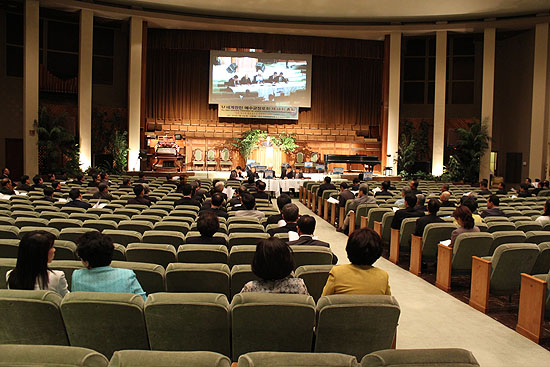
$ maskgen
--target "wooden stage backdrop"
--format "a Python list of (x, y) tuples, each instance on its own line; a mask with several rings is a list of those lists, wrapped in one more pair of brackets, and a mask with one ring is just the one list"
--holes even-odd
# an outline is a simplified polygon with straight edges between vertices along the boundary
[[(224, 147), (230, 148), (231, 140), (249, 129), (264, 129), (272, 136), (281, 133), (296, 134), (299, 151), (306, 153), (306, 161), (313, 151), (322, 154), (364, 154), (381, 156), (382, 116), (382, 93), (384, 54), (384, 42), (280, 35), (150, 29), (147, 33), (146, 73), (145, 82), (145, 110), (142, 125), (142, 145), (146, 145), (145, 132), (153, 132), (159, 135), (170, 134), (180, 134), (186, 138), (186, 161), (191, 163), (194, 149), (216, 149), (218, 153)], [(208, 105), (209, 63), (210, 49), (244, 51), (252, 48), (268, 52), (313, 54), (311, 108), (300, 109), (299, 121), (279, 120), (221, 119), (217, 117), (217, 105)], [(244, 163), (238, 151), (232, 150), (231, 157), (235, 166)], [(286, 161), (293, 164), (295, 160), (295, 154), (286, 157)]]

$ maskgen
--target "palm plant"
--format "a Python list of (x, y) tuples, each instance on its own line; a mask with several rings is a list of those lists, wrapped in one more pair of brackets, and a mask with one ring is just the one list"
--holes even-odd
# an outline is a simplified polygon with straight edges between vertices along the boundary
[(457, 129), (458, 139), (454, 157), (460, 166), (463, 173), (463, 179), (467, 182), (477, 182), (479, 176), (480, 164), (480, 160), (484, 153), (488, 148), (489, 137), (486, 126), (478, 122), (470, 123), (468, 129), (461, 128)]

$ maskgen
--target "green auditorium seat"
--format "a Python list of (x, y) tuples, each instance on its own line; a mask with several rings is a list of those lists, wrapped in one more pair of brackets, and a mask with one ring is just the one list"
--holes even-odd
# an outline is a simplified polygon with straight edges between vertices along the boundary
[(117, 222), (110, 220), (103, 220), (100, 219), (96, 220), (88, 220), (84, 221), (82, 227), (85, 228), (92, 228), (100, 232), (107, 229), (110, 230), (116, 230), (117, 228)]
[(186, 222), (170, 221), (163, 221), (165, 220), (155, 223), (153, 228), (154, 230), (163, 231), (174, 231), (179, 232), (185, 235), (189, 232), (190, 225), (191, 224)]
[(20, 240), (16, 239), (0, 239), (0, 258), (11, 258), (16, 259), (18, 256), (18, 252), (19, 244)]
[(134, 215), (139, 215), (141, 211), (137, 209), (134, 209), (125, 207), (123, 208), (119, 208), (115, 209), (113, 213), (115, 214), (124, 215), (130, 217), (130, 218)]
[(410, 267), (410, 271), (418, 275), (421, 273), (421, 261), (432, 262), (436, 260), (438, 251), (438, 244), (442, 241), (450, 239), (452, 232), (458, 227), (452, 223), (432, 223), (427, 225), (426, 224), (422, 237), (412, 236), (411, 244)]
[(19, 237), (22, 238), (26, 234), (30, 232), (37, 231), (44, 231), (50, 233), (56, 237), (57, 238), (59, 237), (60, 231), (54, 228), (48, 227), (41, 227), (27, 226), (22, 228), (21, 228), (19, 232)]
[(180, 351), (206, 351), (217, 352), (230, 357), (230, 335), (229, 304), (225, 295), (212, 293), (157, 293), (149, 296), (145, 304), (145, 317), (151, 350)]
[(55, 260), (78, 260), (76, 253), (76, 245), (73, 241), (59, 240), (55, 240), (54, 244), (55, 250)]
[[(59, 307), (61, 302), (61, 298), (56, 292), (45, 290), (32, 291), (28, 290), (0, 290), (0, 325), (2, 325), (0, 336), (0, 344), (22, 344), (69, 345)], [(0, 361), (4, 360), (1, 353)]]
[(76, 212), (78, 213), (71, 213), (69, 216), (70, 219), (77, 219), (82, 221), (83, 222), (87, 220), (100, 220), (99, 215), (95, 214), (84, 213), (80, 213)]
[(115, 261), (126, 261), (126, 254), (125, 256), (126, 249), (124, 246), (116, 243), (114, 243), (114, 250), (112, 260)]
[(111, 220), (116, 222), (120, 224), (121, 220), (122, 221), (130, 220), (130, 217), (126, 215), (120, 214), (101, 214), (99, 218), (99, 219), (104, 220)]
[(15, 226), (7, 225), (0, 225), (0, 239), (19, 239), (19, 230), (20, 229)]
[(0, 226), (15, 226), (15, 219), (14, 219), (10, 217), (1, 217), (0, 215)]
[(134, 262), (138, 262), (156, 264), (163, 266), (165, 268), (171, 263), (177, 262), (177, 257), (175, 247), (169, 244), (138, 243), (130, 243), (126, 248), (125, 254), (127, 261)]
[(20, 229), (23, 227), (29, 226), (38, 227), (47, 227), (49, 221), (46, 219), (40, 218), (20, 217), (16, 219), (15, 220), (15, 226), (16, 226)]
[(290, 366), (295, 367), (355, 367), (359, 366), (357, 359), (353, 356), (336, 353), (306, 353), (284, 352), (251, 352), (239, 356), (238, 363), (238, 367), (286, 367)]
[(222, 245), (187, 244), (179, 246), (177, 253), (178, 261), (182, 263), (215, 263), (228, 264), (229, 253), (226, 246)]
[(129, 350), (124, 350), (115, 352), (109, 364), (109, 367), (148, 367), (152, 366), (173, 367), (231, 367), (231, 362), (229, 358), (218, 353), (202, 351), (194, 352), (181, 352)]
[(394, 214), (393, 209), (391, 212), (387, 212), (383, 214), (381, 222), (381, 237), (382, 241), (385, 246), (388, 246), (390, 242), (391, 230), (391, 223), (393, 219)]
[(232, 223), (228, 225), (228, 232), (229, 234), (236, 233), (265, 233), (265, 229), (263, 225), (258, 223)]
[(55, 211), (43, 211), (39, 214), (39, 218), (48, 219), (46, 220), (51, 220), (55, 218), (62, 219), (69, 219), (70, 215), (69, 214)]
[(540, 251), (536, 261), (530, 273), (531, 274), (548, 274), (550, 270), (550, 242), (545, 242), (538, 244), (539, 251)]
[(138, 232), (142, 234), (147, 231), (153, 230), (154, 226), (154, 224), (149, 221), (137, 220), (132, 220), (125, 220), (118, 222), (118, 226), (117, 228), (121, 230), (129, 230)]
[(525, 242), (539, 244), (545, 242), (549, 242), (550, 240), (550, 231), (534, 230), (535, 231), (530, 231), (526, 232), (526, 238)]
[(233, 233), (229, 235), (229, 247), (231, 248), (237, 245), (255, 245), (263, 239), (267, 239), (271, 236), (267, 233)]
[(82, 221), (74, 219), (54, 218), (53, 218), (49, 220), (48, 227), (54, 228), (58, 230), (59, 231), (61, 231), (66, 228), (81, 228), (83, 223)]
[(86, 213), (86, 209), (81, 208), (77, 207), (71, 207), (63, 206), (60, 211), (64, 213), (69, 213), (67, 214), (76, 213)]
[(228, 218), (226, 223), (228, 227), (232, 224), (239, 224), (237, 223), (243, 224), (254, 223), (259, 224), (260, 222), (258, 218), (249, 216), (234, 216), (229, 218)]
[(530, 242), (526, 240), (526, 234), (522, 231), (513, 230), (511, 231), (501, 231), (492, 233), (493, 241), (489, 251), (489, 255), (493, 254), (496, 248), (502, 244), (509, 243), (519, 243)]
[(489, 234), (490, 233), (492, 233), (504, 231), (515, 231), (516, 227), (514, 223), (510, 222), (502, 221), (495, 221), (491, 222), (488, 222), (487, 225)]
[(252, 266), (248, 264), (246, 265), (236, 265), (231, 268), (231, 299), (237, 294), (241, 291), (245, 284), (253, 280), (259, 280), (260, 278), (255, 275), (252, 271)]
[(297, 268), (295, 272), (295, 277), (303, 279), (306, 285), (309, 294), (314, 298), (315, 302), (317, 302), (321, 296), (324, 287), (326, 283), (331, 269), (333, 265), (305, 265)]
[(85, 348), (53, 345), (0, 345), (0, 366), (41, 366), (46, 367), (50, 366), (55, 367), (107, 367), (109, 362), (107, 358), (101, 354), (93, 350)]
[(253, 260), (256, 249), (256, 245), (238, 245), (232, 247), (229, 253), (229, 266), (232, 267), (236, 265), (251, 265)]
[(179, 232), (175, 231), (153, 230), (147, 231), (143, 234), (142, 242), (146, 243), (150, 243), (165, 244), (172, 245), (176, 249), (181, 245), (185, 243), (185, 235)]
[(231, 303), (232, 349), (233, 360), (235, 361), (243, 354), (256, 351), (310, 352), (313, 341), (313, 329), (315, 322), (315, 305), (312, 296), (296, 294), (279, 294), (248, 292), (235, 295)]
[(374, 222), (377, 221), (382, 222), (382, 219), (385, 214), (389, 212), (394, 212), (389, 208), (373, 208), (369, 210), (367, 217), (367, 228), (374, 229)]
[(525, 231), (523, 232), (536, 231), (542, 231), (543, 228), (541, 224), (535, 221), (529, 220), (525, 220), (527, 221), (519, 221), (515, 222), (516, 228), (516, 230)]
[(87, 209), (86, 213), (91, 214), (96, 214), (100, 216), (104, 214), (113, 214), (113, 210), (108, 208), (89, 208), (91, 209)]
[(162, 220), (164, 218), (163, 217), (155, 215), (150, 215), (136, 214), (131, 217), (131, 220), (142, 221), (148, 221), (152, 223), (153, 224), (158, 222)]
[(171, 263), (166, 269), (166, 288), (168, 292), (180, 292), (219, 293), (226, 295), (226, 297), (230, 298), (230, 272), (229, 267), (225, 264), (204, 264), (182, 263)]
[(291, 246), (295, 262), (295, 268), (306, 265), (331, 265), (333, 256), (330, 248), (322, 246), (311, 246), (300, 245), (296, 246)]
[(115, 351), (127, 349), (149, 349), (143, 309), (144, 301), (140, 295), (120, 293), (72, 292), (65, 296), (60, 307), (69, 340), (71, 346), (78, 346), (92, 349), (110, 358)]
[(470, 367), (480, 366), (471, 352), (463, 349), (453, 348), (447, 348), (445, 349), (405, 349), (401, 350), (389, 349), (376, 351), (365, 356), (361, 361), (361, 367), (421, 367)]
[(124, 268), (133, 270), (143, 290), (148, 294), (159, 292), (164, 292), (166, 288), (165, 285), (165, 270), (161, 265), (155, 264), (126, 261), (112, 261), (111, 266), (115, 268)]
[(169, 214), (169, 211), (161, 208), (154, 209), (148, 208), (150, 209), (146, 209), (141, 212), (141, 215), (149, 215), (161, 217), (161, 218)]
[(142, 236), (139, 232), (127, 230), (111, 229), (102, 230), (102, 234), (110, 236), (114, 243), (118, 243), (126, 247), (130, 243), (138, 242), (136, 243), (142, 242)]
[(96, 231), (95, 229), (91, 228), (65, 228), (61, 230), (61, 231), (58, 238), (62, 240), (73, 241), (71, 242), (77, 243), (79, 238), (85, 233), (90, 232)]

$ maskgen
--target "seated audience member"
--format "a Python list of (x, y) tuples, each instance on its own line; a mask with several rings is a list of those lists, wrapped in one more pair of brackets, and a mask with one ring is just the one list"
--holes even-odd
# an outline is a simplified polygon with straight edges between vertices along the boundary
[(75, 180), (73, 180), (73, 183), (81, 185), (86, 185), (86, 183), (84, 179), (84, 175), (82, 174), (78, 174)]
[(155, 203), (157, 200), (157, 198), (152, 196), (149, 196), (150, 190), (149, 186), (147, 183), (143, 183), (142, 185), (144, 189), (144, 198), (148, 200), (152, 203)]
[(225, 202), (228, 198), (226, 193), (224, 193), (225, 187), (225, 186), (224, 182), (220, 181), (219, 181), (215, 183), (211, 193), (211, 195), (215, 193), (215, 192), (219, 192), (223, 197)]
[(388, 273), (382, 269), (372, 266), (382, 254), (382, 243), (379, 235), (371, 229), (363, 228), (353, 232), (348, 239), (346, 247), (347, 256), (351, 264), (341, 265), (334, 266), (330, 271), (327, 281), (322, 294), (323, 296), (335, 294), (358, 294), (381, 295), (391, 295)]
[[(462, 206), (466, 206), (468, 207), (476, 225), (484, 222), (483, 221), (483, 220), (477, 211), (478, 209), (478, 205), (477, 201), (474, 197), (470, 196), (463, 196), (460, 201), (460, 205)], [(457, 221), (455, 221), (455, 224), (457, 224)]]
[(51, 183), (55, 181), (56, 181), (56, 177), (54, 173), (49, 173), (48, 175), (47, 173), (47, 178), (46, 182), (51, 182)]
[(186, 184), (182, 186), (182, 190), (183, 198), (179, 199), (174, 202), (174, 206), (183, 205), (195, 206), (199, 208), (201, 207), (200, 202), (193, 198), (193, 186), (189, 184)]
[(3, 178), (0, 182), (0, 193), (6, 195), (14, 195), (16, 194), (14, 190), (13, 191), (13, 187), (11, 179), (7, 178)]
[(424, 216), (424, 212), (416, 210), (415, 208), (417, 201), (416, 195), (410, 193), (405, 196), (405, 208), (396, 211), (391, 223), (391, 229), (400, 229), (402, 222), (405, 218), (421, 217)]
[(252, 195), (256, 198), (254, 199), (265, 199), (269, 200), (269, 194), (268, 194), (265, 192), (266, 188), (266, 183), (262, 181), (257, 181), (256, 184), (256, 188), (257, 192)]
[(241, 166), (237, 166), (235, 170), (236, 172), (237, 177), (239, 178), (243, 178), (243, 173), (242, 168)]
[(30, 179), (28, 175), (23, 175), (21, 178), (20, 184), (17, 186), (17, 190), (20, 191), (24, 191), (28, 192), (32, 190), (32, 186), (30, 184)]
[(92, 179), (93, 180), (88, 183), (88, 187), (98, 187), (99, 184), (101, 180), (101, 177), (99, 173), (96, 174), (92, 175), (91, 174)]
[(206, 190), (202, 188), (202, 184), (200, 180), (196, 180), (195, 183), (194, 194), (193, 198), (199, 202), (199, 203), (203, 201), (205, 197), (208, 193), (207, 190)]
[(412, 180), (409, 185), (410, 189), (411, 189), (411, 193), (415, 194), (413, 195), (422, 194), (422, 191), (418, 189), (419, 183), (419, 181), (417, 180)]
[(264, 218), (265, 214), (261, 211), (255, 209), (256, 205), (254, 196), (248, 193), (244, 193), (241, 197), (242, 209), (236, 211), (234, 216), (251, 216), (260, 219)]
[(394, 204), (400, 207), (405, 205), (405, 196), (412, 193), (410, 186), (404, 186), (401, 191), (401, 199), (396, 200)]
[[(278, 209), (280, 213), (278, 214), (273, 215), (269, 216), (266, 222), (266, 226), (270, 224), (274, 224), (278, 223), (283, 220), (282, 216), (281, 212), (282, 214), (283, 207), (287, 204), (291, 203), (291, 199), (289, 195), (285, 194), (281, 194), (276, 200)], [(282, 224), (285, 225), (286, 223)]]
[(43, 192), (44, 196), (42, 200), (45, 200), (51, 202), (56, 202), (59, 200), (57, 200), (53, 197), (54, 195), (54, 189), (50, 187), (46, 187)]
[(488, 199), (487, 204), (487, 209), (482, 211), (480, 215), (483, 218), (490, 216), (505, 216), (504, 212), (499, 208), (499, 205), (500, 201), (499, 197), (495, 195), (491, 195)]
[(151, 201), (147, 199), (144, 198), (145, 190), (143, 186), (144, 185), (138, 184), (133, 187), (133, 191), (136, 196), (136, 197), (130, 199), (129, 198), (127, 203), (130, 204), (137, 204), (150, 206), (151, 205)]
[(445, 191), (450, 192), (450, 185), (448, 183), (444, 183), (441, 188), (441, 193), (445, 192), (447, 192)]
[(524, 184), (526, 184), (528, 187), (529, 188), (533, 187), (532, 181), (529, 177), (525, 179)]
[(301, 167), (296, 167), (295, 170), (296, 171), (295, 176), (296, 179), (304, 179), (304, 175), (301, 169)]
[[(351, 202), (348, 207), (350, 212), (356, 210), (359, 205), (364, 204), (376, 204), (376, 199), (373, 197), (368, 195), (369, 191), (368, 184), (366, 183), (362, 183), (359, 188), (358, 197)], [(345, 218), (343, 223), (341, 224), (341, 228), (339, 228), (339, 231), (347, 231), (349, 226), (349, 211)]]
[[(218, 217), (214, 211), (210, 210), (201, 211), (197, 220), (197, 229), (200, 233), (200, 236), (194, 236), (186, 238), (186, 244), (216, 244), (223, 245), (227, 246), (227, 240), (223, 237), (217, 237), (213, 235), (219, 230), (219, 221)], [(219, 194), (215, 195), (219, 197)]]
[(86, 269), (75, 270), (72, 275), (72, 292), (98, 292), (121, 293), (129, 293), (141, 295), (146, 300), (146, 295), (136, 277), (134, 271), (129, 269), (115, 268), (110, 266), (114, 250), (113, 242), (111, 238), (96, 231), (84, 233), (78, 240), (77, 247), (77, 253)]
[(357, 191), (359, 190), (360, 182), (359, 177), (358, 179), (357, 177), (353, 179), (353, 183), (350, 189), (352, 191)]
[(281, 213), (283, 219), (286, 223), (284, 226), (270, 229), (268, 232), (272, 237), (277, 233), (287, 233), (291, 231), (297, 232), (297, 222), (299, 215), (299, 208), (294, 203), (289, 203), (284, 206)]
[(454, 203), (450, 201), (451, 194), (449, 191), (445, 191), (441, 193), (440, 197), (441, 207), (455, 207)]
[(529, 191), (529, 189), (532, 187), (523, 182), (520, 186), (520, 190), (518, 194), (516, 195), (519, 197), (531, 197), (532, 195)]
[(507, 194), (506, 185), (502, 182), (498, 184), (498, 189), (496, 193), (496, 194), (501, 195), (505, 195)]
[(390, 191), (389, 193), (390, 185), (390, 181), (386, 180), (387, 181), (383, 181), (381, 185), (381, 190), (375, 193), (374, 198), (386, 196), (387, 197), (393, 197), (393, 195)]
[(48, 265), (53, 261), (55, 253), (54, 243), (55, 239), (54, 235), (45, 231), (32, 231), (25, 234), (19, 243), (17, 260), (15, 268), (6, 273), (7, 289), (34, 290), (50, 290), (56, 292), (62, 297), (69, 293), (66, 279), (63, 271), (49, 269)]
[(91, 196), (95, 199), (100, 199), (109, 200), (109, 201), (113, 200), (113, 196), (107, 191), (109, 191), (109, 187), (106, 183), (102, 182), (98, 185), (98, 191)]
[(257, 172), (256, 167), (251, 167), (247, 172), (247, 177), (252, 177), (256, 180), (259, 180), (260, 178), (259, 174)]
[(135, 181), (135, 183), (139, 183), (143, 184), (144, 183), (148, 183), (148, 182), (145, 178), (145, 173), (141, 172), (139, 172), (138, 176), (138, 180)]
[(308, 294), (306, 286), (303, 280), (292, 276), (295, 265), (293, 254), (289, 246), (281, 240), (275, 237), (261, 240), (257, 245), (252, 264), (252, 271), (261, 280), (254, 280), (245, 284), (240, 293), (249, 292), (279, 293), (292, 294)]
[(544, 207), (544, 213), (536, 219), (536, 222), (540, 223), (541, 225), (545, 225), (545, 224), (550, 222), (550, 199), (548, 200), (546, 200)]
[(0, 175), (0, 179), (6, 178), (10, 178), (10, 171), (7, 167), (2, 169), (2, 174)]
[[(320, 246), (330, 248), (330, 244), (326, 242), (315, 239), (313, 239), (313, 236), (316, 224), (316, 221), (314, 217), (309, 215), (303, 215), (298, 218), (297, 224), (297, 232), (299, 236), (299, 239), (292, 241), (286, 242), (290, 246)], [(332, 264), (336, 264), (338, 261), (337, 255), (333, 254)]]
[(88, 209), (92, 207), (89, 203), (85, 202), (82, 201), (82, 195), (79, 189), (75, 188), (74, 188), (69, 191), (69, 198), (72, 199), (63, 206), (66, 207), (76, 207), (86, 209)]
[(353, 200), (355, 199), (355, 195), (349, 190), (348, 185), (346, 182), (342, 182), (341, 184), (340, 182), (340, 191), (339, 198), (338, 196), (339, 202), (338, 207), (345, 207), (347, 200)]
[(43, 183), (44, 182), (41, 176), (39, 175), (35, 175), (33, 178), (33, 189), (37, 189), (38, 188), (43, 189), (48, 186)]
[(232, 198), (228, 201), (227, 206), (232, 208), (232, 210), (238, 210), (242, 207), (241, 197), (243, 193), (248, 193), (248, 191), (244, 185), (241, 185), (240, 187), (236, 189)]
[(281, 179), (294, 179), (294, 171), (293, 171), (291, 166), (289, 164), (286, 168), (285, 172), (282, 172), (281, 177)]
[(418, 194), (416, 195), (417, 199), (417, 202), (415, 208), (415, 210), (426, 212), (425, 203), (425, 196), (422, 194)]
[(210, 206), (201, 208), (200, 212), (198, 213), (201, 214), (207, 212), (212, 212), (218, 217), (228, 218), (228, 214), (227, 212), (223, 207), (223, 196), (219, 193), (215, 193), (212, 197), (210, 201)]
[(425, 215), (417, 219), (416, 224), (414, 235), (418, 236), (422, 236), (424, 232), (425, 227), (429, 224), (434, 223), (441, 223), (445, 221), (436, 215), (440, 207), (440, 204), (438, 200), (433, 198), (428, 201), (427, 207), (429, 214)]
[(57, 181), (52, 181), (51, 183), (51, 187), (53, 188), (55, 192), (59, 192), (63, 191), (61, 189), (61, 182)]
[(253, 193), (255, 193), (257, 190), (257, 184), (253, 177), (251, 176), (249, 177), (248, 177), (243, 185), (244, 185), (248, 192)]
[(450, 247), (453, 247), (457, 236), (463, 233), (476, 232), (480, 232), (480, 230), (476, 225), (475, 227), (474, 219), (470, 210), (466, 205), (461, 205), (453, 212), (453, 216), (455, 219), (459, 227), (452, 232), (451, 237), (451, 242)]
[(131, 179), (129, 178), (125, 178), (122, 183), (123, 184), (118, 187), (120, 188), (133, 188), (131, 181)]
[(480, 183), (480, 191), (477, 193), (480, 195), (490, 195), (493, 193), (489, 190), (488, 189), (488, 181), (485, 179), (483, 179)]
[(104, 172), (101, 172), (100, 175), (100, 183), (105, 183), (106, 185), (110, 185), (112, 184), (110, 180), (109, 181), (109, 177), (108, 173)]
[(323, 192), (326, 190), (336, 190), (336, 187), (331, 182), (331, 178), (328, 176), (327, 175), (324, 179), (324, 183), (322, 184), (318, 187), (317, 196), (320, 197), (321, 197)]

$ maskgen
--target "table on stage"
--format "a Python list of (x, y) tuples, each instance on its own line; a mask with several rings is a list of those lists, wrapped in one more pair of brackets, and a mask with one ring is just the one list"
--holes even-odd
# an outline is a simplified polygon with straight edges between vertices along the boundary
[(299, 191), (299, 187), (307, 180), (301, 179), (262, 179), (266, 184), (266, 191), (274, 192), (275, 196), (276, 197), (280, 196), (280, 192), (290, 192), (290, 189), (294, 189), (297, 193)]

